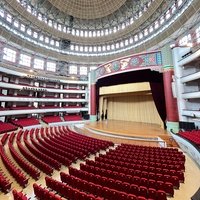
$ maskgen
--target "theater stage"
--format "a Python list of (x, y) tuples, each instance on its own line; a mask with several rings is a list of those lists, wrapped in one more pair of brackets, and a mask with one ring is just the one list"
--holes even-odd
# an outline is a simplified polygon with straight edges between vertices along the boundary
[(176, 143), (168, 132), (159, 125), (157, 124), (153, 124), (138, 122), (125, 121), (113, 120), (105, 120), (103, 121), (93, 122), (89, 122), (85, 124), (84, 128), (84, 132), (85, 134), (99, 138), (110, 140), (116, 143), (124, 143), (122, 142), (134, 144), (153, 146), (163, 146), (165, 141), (165, 145), (172, 147), (177, 147), (177, 143)]

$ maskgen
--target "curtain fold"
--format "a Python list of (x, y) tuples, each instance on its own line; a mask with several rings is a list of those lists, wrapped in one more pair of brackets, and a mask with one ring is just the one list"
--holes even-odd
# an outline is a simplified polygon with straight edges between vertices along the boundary
[(160, 116), (164, 124), (165, 129), (166, 127), (166, 123), (165, 125), (166, 117), (166, 110), (165, 103), (164, 88), (163, 83), (154, 82), (150, 82), (150, 84), (153, 100), (154, 98), (155, 105)]

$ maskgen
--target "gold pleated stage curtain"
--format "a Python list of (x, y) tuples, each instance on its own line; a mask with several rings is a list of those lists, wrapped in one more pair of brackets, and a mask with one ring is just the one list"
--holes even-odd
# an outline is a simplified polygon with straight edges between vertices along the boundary
[(125, 96), (107, 97), (107, 99), (108, 119), (117, 120), (132, 121), (137, 122), (141, 122), (155, 124), (159, 124), (160, 126), (164, 126), (163, 125), (162, 121), (158, 113), (156, 108), (151, 94), (147, 94), (149, 95), (133, 95)]

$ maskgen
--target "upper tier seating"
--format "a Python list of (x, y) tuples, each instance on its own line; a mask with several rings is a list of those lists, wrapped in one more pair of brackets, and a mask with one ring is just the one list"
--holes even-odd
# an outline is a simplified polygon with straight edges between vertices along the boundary
[(193, 131), (189, 131), (179, 132), (179, 135), (185, 138), (190, 141), (196, 145), (200, 147), (200, 130), (191, 130)]
[(7, 132), (14, 131), (18, 129), (18, 127), (10, 123), (8, 123), (0, 121), (0, 134)]
[(64, 120), (67, 121), (78, 121), (82, 120), (82, 117), (79, 115), (73, 114), (75, 115), (67, 115), (63, 116)]
[(39, 97), (42, 98), (60, 98), (58, 95), (57, 97), (50, 95), (46, 95), (43, 97)]
[(0, 111), (7, 110), (9, 109), (1, 106), (0, 107)]
[(59, 106), (57, 105), (45, 105), (43, 106), (39, 106), (40, 109), (46, 109), (59, 108)]
[(61, 107), (65, 108), (81, 108), (83, 106), (79, 105), (66, 105)]
[(32, 106), (18, 106), (14, 107), (10, 107), (10, 110), (20, 110), (33, 109), (38, 109), (36, 107)]
[(48, 124), (51, 123), (53, 123), (62, 122), (61, 118), (58, 116), (44, 116), (43, 118), (42, 116), (42, 121), (43, 121)]
[(40, 124), (38, 120), (39, 119), (33, 118), (20, 118), (22, 119), (18, 119), (12, 120), (12, 123), (22, 128), (27, 126), (31, 126)]

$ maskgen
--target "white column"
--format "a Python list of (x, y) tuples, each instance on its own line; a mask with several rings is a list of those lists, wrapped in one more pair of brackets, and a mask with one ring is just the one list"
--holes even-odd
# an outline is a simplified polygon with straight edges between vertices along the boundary
[(186, 121), (188, 117), (182, 116), (182, 110), (185, 109), (186, 109), (186, 103), (184, 99), (182, 98), (182, 94), (184, 91), (184, 86), (182, 82), (181, 83), (182, 71), (182, 66), (179, 66), (178, 61), (181, 59), (179, 55), (180, 55), (180, 47), (174, 47), (172, 51), (173, 56), (174, 72), (174, 79), (176, 91), (177, 99), (178, 110), (179, 116), (179, 120), (182, 121)]

